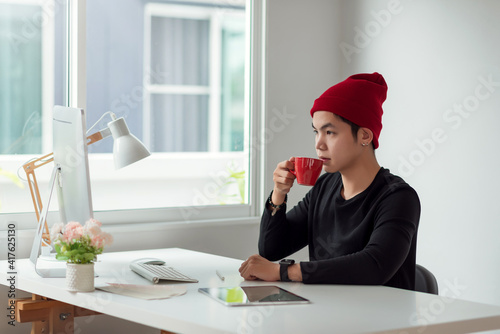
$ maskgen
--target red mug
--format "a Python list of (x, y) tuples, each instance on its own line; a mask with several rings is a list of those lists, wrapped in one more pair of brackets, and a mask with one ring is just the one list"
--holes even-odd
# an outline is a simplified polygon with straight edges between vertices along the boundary
[(313, 186), (318, 178), (322, 170), (323, 161), (318, 159), (313, 158), (301, 157), (296, 157), (294, 162), (295, 166), (294, 170), (289, 171), (296, 176), (298, 183), (302, 185)]

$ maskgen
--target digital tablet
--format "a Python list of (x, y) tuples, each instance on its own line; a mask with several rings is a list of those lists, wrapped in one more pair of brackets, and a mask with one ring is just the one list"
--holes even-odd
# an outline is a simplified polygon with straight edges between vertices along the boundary
[(261, 305), (294, 304), (299, 304), (310, 303), (309, 300), (276, 286), (255, 286), (241, 287), (236, 287), (199, 288), (198, 291), (212, 298), (225, 305), (230, 306)]

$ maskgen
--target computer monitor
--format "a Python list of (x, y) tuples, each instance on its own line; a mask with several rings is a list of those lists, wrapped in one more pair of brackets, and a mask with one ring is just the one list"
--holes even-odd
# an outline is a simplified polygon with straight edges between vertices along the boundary
[(81, 223), (82, 225), (91, 218), (93, 218), (93, 213), (89, 170), (87, 141), (86, 130), (86, 119), (84, 109), (58, 106), (55, 106), (53, 112), (53, 153), (55, 166), (60, 168), (56, 185), (58, 197), (60, 217), (62, 222), (76, 221)]
[(62, 222), (76, 221), (83, 224), (93, 216), (88, 157), (85, 113), (83, 109), (58, 106), (55, 106), (53, 112), (53, 127), (54, 169), (49, 184), (49, 193), (47, 202), (43, 209), (39, 220), (31, 253), (30, 259), (35, 265), (36, 272), (43, 277), (65, 277), (65, 268), (57, 267), (52, 264), (37, 266), (41, 248), (41, 240), (43, 228), (46, 220), (53, 192), (55, 187), (58, 197), (60, 218)]

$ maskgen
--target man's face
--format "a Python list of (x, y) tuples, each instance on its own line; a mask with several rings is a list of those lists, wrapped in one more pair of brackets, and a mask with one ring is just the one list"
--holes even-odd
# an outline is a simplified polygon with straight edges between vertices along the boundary
[(362, 152), (361, 144), (353, 137), (350, 125), (344, 122), (337, 116), (330, 112), (324, 111), (318, 111), (313, 114), (313, 129), (315, 133), (315, 147), (319, 159), (323, 160), (323, 169), (327, 172), (331, 173), (339, 171), (342, 173), (348, 170), (358, 162)]

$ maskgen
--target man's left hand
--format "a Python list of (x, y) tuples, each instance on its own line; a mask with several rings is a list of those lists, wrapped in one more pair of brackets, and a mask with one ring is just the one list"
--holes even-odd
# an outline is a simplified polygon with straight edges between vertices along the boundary
[(280, 264), (271, 262), (270, 261), (259, 255), (256, 254), (251, 256), (243, 263), (239, 269), (240, 275), (246, 280), (255, 280), (260, 279), (266, 281), (280, 281)]

